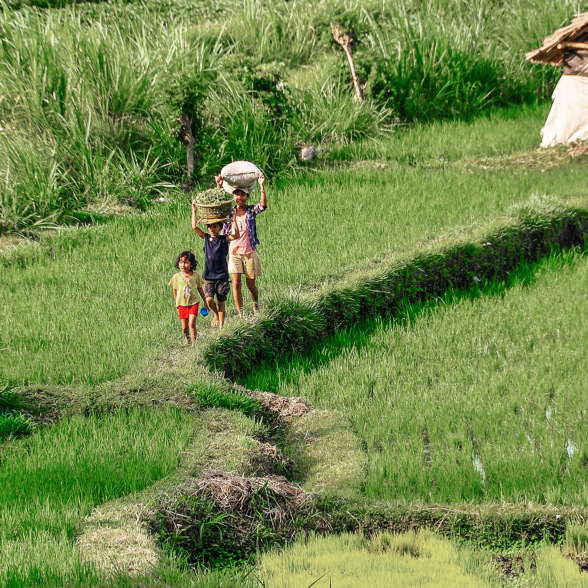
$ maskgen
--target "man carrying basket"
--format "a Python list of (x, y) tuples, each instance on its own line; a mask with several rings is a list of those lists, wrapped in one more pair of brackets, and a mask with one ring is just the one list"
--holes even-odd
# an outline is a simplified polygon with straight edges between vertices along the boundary
[[(245, 275), (246, 285), (253, 301), (253, 310), (255, 315), (259, 312), (258, 293), (256, 278), (262, 275), (262, 269), (256, 249), (259, 243), (256, 224), (256, 216), (267, 209), (267, 200), (265, 188), (265, 177), (259, 169), (250, 187), (235, 187), (230, 184), (230, 178), (223, 175), (224, 167), (220, 175), (215, 177), (218, 188), (223, 187), (227, 192), (232, 193), (235, 204), (230, 215), (230, 222), (225, 225), (223, 232), (229, 234), (233, 221), (237, 225), (240, 237), (232, 240), (229, 245), (229, 259), (228, 270), (231, 275), (233, 286), (233, 294), (236, 306), (240, 316), (243, 316), (242, 275)], [(248, 205), (247, 200), (255, 185), (255, 178), (259, 181), (261, 195), (260, 202), (254, 205)]]

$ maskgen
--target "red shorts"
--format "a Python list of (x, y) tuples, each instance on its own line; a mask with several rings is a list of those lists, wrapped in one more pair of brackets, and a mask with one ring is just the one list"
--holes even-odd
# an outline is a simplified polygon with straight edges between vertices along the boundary
[(182, 319), (187, 319), (191, 315), (197, 315), (199, 308), (199, 303), (191, 306), (178, 306), (179, 318)]

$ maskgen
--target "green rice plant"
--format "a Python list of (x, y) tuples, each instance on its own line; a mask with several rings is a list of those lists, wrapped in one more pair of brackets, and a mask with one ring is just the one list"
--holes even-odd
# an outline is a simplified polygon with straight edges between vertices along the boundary
[(259, 415), (263, 414), (263, 407), (255, 400), (243, 394), (232, 392), (226, 392), (220, 388), (216, 388), (209, 386), (202, 386), (197, 384), (187, 388), (187, 393), (192, 394), (200, 407), (207, 408), (216, 407), (239, 411), (248, 416)]
[(351, 587), (370, 584), (377, 586), (401, 584), (405, 586), (434, 586), (449, 585), (472, 586), (502, 586), (498, 576), (484, 569), (483, 562), (475, 559), (467, 549), (458, 549), (446, 539), (442, 539), (427, 531), (416, 532), (410, 531), (405, 534), (394, 535), (387, 533), (378, 534), (369, 539), (362, 535), (343, 534), (338, 536), (320, 537), (313, 534), (298, 540), (283, 551), (263, 554), (257, 566), (257, 574), (261, 583), (267, 587), (330, 586)]
[(535, 569), (533, 574), (529, 569), (529, 574), (532, 578), (534, 585), (543, 587), (554, 586), (559, 586), (567, 588), (583, 588), (588, 586), (588, 578), (585, 573), (581, 572), (577, 563), (568, 559), (563, 556), (561, 551), (558, 547), (546, 544), (537, 552), (535, 560)]
[(581, 555), (588, 552), (588, 529), (586, 525), (569, 523), (566, 526), (566, 530), (565, 545), (570, 552), (575, 555)]
[(2, 466), (0, 470), (0, 540), (3, 546), (0, 556), (0, 581), (3, 585), (20, 586), (48, 585), (52, 582), (71, 586), (96, 575), (93, 569), (82, 562), (71, 541), (83, 517), (99, 504), (142, 489), (173, 471), (194, 427), (194, 416), (184, 411), (131, 410), (110, 415), (79, 416), (61, 421), (49, 429), (40, 429), (31, 438), (12, 442), (4, 447)]
[(533, 151), (539, 143), (539, 131), (547, 117), (549, 105), (543, 104), (494, 110), (468, 124), (462, 122), (434, 121), (427, 125), (398, 125), (392, 133), (364, 139), (345, 146), (337, 146), (330, 150), (329, 158), (333, 160), (377, 160), (425, 167), (442, 166), (465, 159), (486, 158), (479, 164), (488, 166), (491, 162), (488, 158), (511, 155)]

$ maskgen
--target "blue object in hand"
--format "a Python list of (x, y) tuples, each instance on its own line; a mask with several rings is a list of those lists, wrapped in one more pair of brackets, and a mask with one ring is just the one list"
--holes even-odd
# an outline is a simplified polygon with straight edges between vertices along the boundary
[(202, 308), (200, 311), (200, 314), (205, 317), (206, 316), (210, 313), (209, 312), (206, 308)]

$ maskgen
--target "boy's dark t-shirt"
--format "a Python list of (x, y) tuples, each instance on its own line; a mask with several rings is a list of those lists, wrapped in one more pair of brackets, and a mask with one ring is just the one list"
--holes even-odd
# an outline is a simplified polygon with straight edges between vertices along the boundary
[(219, 235), (213, 239), (206, 235), (204, 241), (205, 263), (205, 268), (203, 272), (202, 277), (207, 280), (228, 279), (227, 257), (229, 248), (228, 240), (226, 235)]

